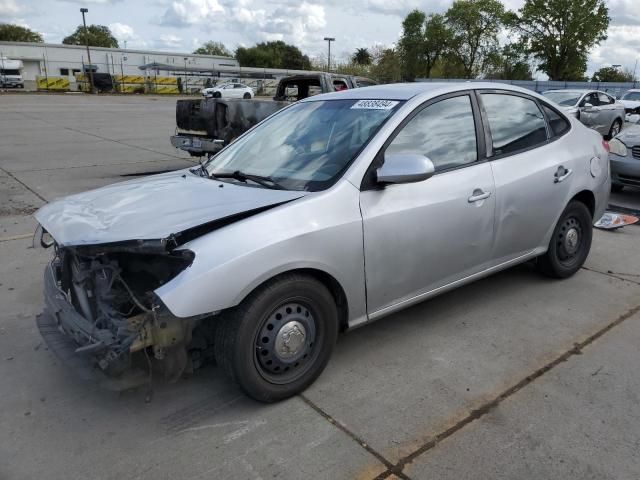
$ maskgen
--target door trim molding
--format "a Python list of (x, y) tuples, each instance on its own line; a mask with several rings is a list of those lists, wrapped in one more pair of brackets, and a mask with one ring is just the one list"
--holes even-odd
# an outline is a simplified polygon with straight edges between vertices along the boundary
[(546, 248), (538, 248), (512, 259), (479, 272), (457, 280), (445, 285), (420, 294), (383, 308), (368, 314), (369, 322), (374, 321), (413, 305), (463, 285), (518, 264), (522, 263), (531, 258), (538, 256), (546, 251)]

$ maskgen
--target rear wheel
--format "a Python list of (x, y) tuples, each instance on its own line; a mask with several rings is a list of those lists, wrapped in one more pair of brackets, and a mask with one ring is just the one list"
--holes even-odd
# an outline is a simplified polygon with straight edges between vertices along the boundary
[(247, 92), (247, 94), (246, 92), (243, 96), (244, 99), (251, 99), (251, 94)]
[(592, 239), (592, 217), (589, 210), (584, 203), (572, 200), (563, 212), (555, 228), (546, 253), (538, 258), (537, 265), (540, 271), (549, 276), (556, 278), (566, 278), (576, 273), (583, 265), (589, 253)]
[(216, 360), (230, 377), (250, 396), (259, 401), (274, 402), (294, 395), (304, 390), (318, 377), (325, 367), (332, 352), (338, 333), (337, 308), (333, 296), (323, 284), (310, 276), (288, 273), (257, 289), (237, 307), (225, 313), (218, 328), (215, 343)]

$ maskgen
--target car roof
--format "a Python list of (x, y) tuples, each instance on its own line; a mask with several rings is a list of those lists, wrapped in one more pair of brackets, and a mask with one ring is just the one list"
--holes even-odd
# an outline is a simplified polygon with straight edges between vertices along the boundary
[[(549, 93), (553, 92), (554, 93), (558, 92), (577, 93), (582, 93), (582, 94), (586, 93), (595, 92), (599, 90), (583, 89), (550, 89), (552, 90), (547, 90), (542, 93)], [(601, 92), (604, 93), (606, 92)]]
[(416, 96), (430, 93), (434, 95), (438, 95), (457, 91), (475, 89), (502, 90), (529, 94), (527, 95), (538, 96), (534, 91), (511, 85), (497, 82), (472, 82), (420, 82), (396, 84), (389, 84), (364, 87), (317, 95), (301, 100), (302, 102), (311, 101), (346, 99), (370, 99), (393, 100), (408, 100)]

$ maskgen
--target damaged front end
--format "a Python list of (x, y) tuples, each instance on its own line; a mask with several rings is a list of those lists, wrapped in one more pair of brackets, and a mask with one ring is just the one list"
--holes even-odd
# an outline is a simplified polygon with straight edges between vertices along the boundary
[(60, 247), (54, 244), (55, 257), (45, 270), (44, 282), (45, 310), (38, 320), (40, 332), (51, 349), (61, 358), (79, 366), (81, 376), (87, 378), (101, 372), (106, 375), (97, 375), (100, 382), (113, 389), (119, 390), (144, 383), (152, 370), (160, 370), (168, 380), (175, 381), (190, 367), (188, 348), (192, 339), (192, 331), (202, 317), (180, 318), (173, 316), (153, 291), (172, 279), (192, 263), (194, 256), (189, 250), (170, 250), (164, 242), (131, 241), (114, 244), (73, 247)]

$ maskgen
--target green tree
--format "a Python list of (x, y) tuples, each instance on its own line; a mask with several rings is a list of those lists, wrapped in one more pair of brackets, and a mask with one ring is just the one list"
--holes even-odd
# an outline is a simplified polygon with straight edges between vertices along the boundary
[(390, 83), (399, 82), (402, 77), (402, 64), (400, 56), (398, 52), (391, 48), (378, 48), (376, 52), (373, 54), (374, 62), (370, 70), (370, 74), (372, 78), (381, 83)]
[(442, 56), (447, 54), (452, 46), (453, 42), (453, 36), (451, 31), (447, 24), (444, 16), (439, 14), (432, 14), (425, 20), (423, 51), (424, 72), (426, 77), (430, 77), (432, 69)]
[(226, 56), (230, 57), (233, 55), (231, 51), (227, 49), (225, 45), (222, 42), (208, 41), (200, 47), (193, 52), (194, 54), (209, 55), (222, 56)]
[(86, 45), (88, 40), (88, 46), (112, 48), (118, 48), (118, 42), (111, 32), (108, 27), (100, 25), (90, 25), (85, 28), (83, 25), (78, 27), (74, 33), (64, 38), (62, 42), (63, 44), (72, 45)]
[(533, 74), (529, 59), (521, 44), (516, 43), (504, 46), (501, 51), (497, 51), (490, 55), (485, 78), (490, 79), (513, 80), (533, 80)]
[(431, 77), (436, 78), (464, 78), (465, 74), (465, 68), (458, 56), (454, 53), (447, 53), (435, 62), (431, 72)]
[(268, 68), (297, 69), (301, 70), (310, 69), (311, 65), (309, 57), (303, 54), (297, 47), (287, 44), (282, 41), (272, 41), (260, 43), (250, 48), (240, 47), (235, 51), (235, 56), (241, 66)]
[(497, 0), (455, 0), (445, 15), (454, 38), (453, 47), (457, 53), (457, 56), (464, 67), (464, 78), (474, 78), (480, 74), (486, 66), (491, 54), (495, 52), (498, 46), (497, 36), (503, 24), (504, 8), (501, 2)]
[(624, 71), (618, 69), (614, 67), (603, 67), (596, 71), (592, 76), (591, 81), (596, 82), (634, 82), (634, 76), (632, 72), (626, 70)]
[(24, 42), (41, 43), (43, 42), (43, 38), (41, 34), (24, 27), (14, 24), (2, 23), (0, 26), (0, 41)]
[(402, 74), (405, 80), (410, 81), (414, 81), (419, 76), (424, 75), (425, 68), (423, 55), (425, 49), (424, 26), (426, 19), (425, 13), (419, 10), (415, 9), (408, 14), (403, 21), (401, 38), (398, 43), (398, 53), (400, 57), (402, 66)]
[(352, 63), (359, 65), (370, 65), (372, 62), (372, 57), (367, 48), (358, 48), (352, 56)]
[(524, 5), (518, 12), (509, 14), (509, 24), (520, 37), (528, 52), (539, 61), (538, 69), (548, 75), (551, 80), (573, 80), (583, 78), (586, 71), (588, 54), (591, 49), (607, 38), (607, 31), (610, 21), (605, 0), (526, 0)]

